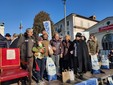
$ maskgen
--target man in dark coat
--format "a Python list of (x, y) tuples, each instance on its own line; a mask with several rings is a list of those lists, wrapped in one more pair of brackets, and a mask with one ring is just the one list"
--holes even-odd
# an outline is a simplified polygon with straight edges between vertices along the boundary
[[(27, 69), (29, 72), (29, 85), (31, 85), (32, 81), (32, 75), (33, 61), (33, 54), (32, 49), (35, 43), (35, 41), (33, 35), (33, 29), (31, 28), (27, 28), (25, 34), (24, 35), (20, 35), (20, 37), (18, 41), (17, 47), (21, 48), (20, 49), (20, 54), (22, 66), (23, 69)], [(26, 65), (27, 63), (27, 67)]]
[(10, 48), (17, 48), (17, 44), (19, 39), (17, 34), (15, 33), (14, 33), (10, 44)]
[(76, 35), (76, 39), (73, 41), (74, 45), (73, 53), (74, 57), (73, 56), (74, 60), (73, 58), (74, 62), (73, 60), (74, 64), (73, 63), (74, 67), (74, 73), (77, 74), (78, 73), (79, 74), (79, 78), (82, 79), (83, 79), (83, 73), (86, 73), (88, 70), (88, 61), (89, 63), (88, 59), (89, 60), (88, 56), (89, 58), (88, 52), (88, 48), (86, 42), (82, 40), (82, 34), (81, 33), (77, 33)]

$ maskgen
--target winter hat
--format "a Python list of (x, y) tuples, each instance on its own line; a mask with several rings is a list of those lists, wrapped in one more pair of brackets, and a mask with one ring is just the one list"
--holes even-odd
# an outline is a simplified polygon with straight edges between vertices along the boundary
[(5, 37), (10, 37), (12, 36), (8, 33), (6, 33)]
[(38, 41), (42, 41), (43, 40), (42, 37), (38, 37), (37, 40)]
[(76, 35), (76, 37), (82, 37), (82, 34), (78, 32)]

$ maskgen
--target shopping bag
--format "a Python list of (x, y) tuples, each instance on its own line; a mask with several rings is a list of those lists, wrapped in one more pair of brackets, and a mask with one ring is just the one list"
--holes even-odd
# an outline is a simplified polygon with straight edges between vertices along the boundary
[(91, 55), (91, 59), (92, 67), (92, 73), (95, 74), (99, 74), (100, 72), (100, 68), (98, 60), (97, 55)]
[(66, 71), (62, 72), (62, 80), (63, 82), (74, 81), (74, 73), (71, 69), (70, 71)]
[(75, 84), (73, 85), (86, 85), (86, 81), (82, 81), (82, 82)]
[(98, 85), (98, 81), (97, 78), (91, 78), (87, 80), (86, 81), (86, 85)]
[(48, 76), (48, 80), (57, 80), (56, 71), (56, 67), (52, 59), (53, 58), (47, 57), (46, 66), (46, 68)]
[(113, 85), (113, 82), (112, 77), (108, 77), (108, 81), (109, 85)]
[(75, 78), (74, 73), (71, 69), (69, 72), (71, 82), (72, 80), (73, 82)]
[(57, 80), (57, 75), (56, 74), (54, 75), (48, 75), (48, 79), (49, 81), (53, 80)]
[(93, 78), (89, 79), (85, 81), (75, 84), (76, 85), (98, 85), (98, 81), (97, 78)]
[(102, 55), (101, 58), (101, 68), (104, 69), (109, 69), (109, 61), (107, 55)]

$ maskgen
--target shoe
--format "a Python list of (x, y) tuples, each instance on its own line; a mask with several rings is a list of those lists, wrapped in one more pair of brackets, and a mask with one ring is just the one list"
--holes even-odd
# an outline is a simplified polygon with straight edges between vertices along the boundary
[(58, 76), (61, 76), (61, 74), (59, 73), (55, 74)]
[(105, 73), (105, 72), (101, 70), (100, 69), (100, 73), (106, 74)]
[(87, 79), (82, 76), (84, 75), (80, 75), (78, 78), (82, 80), (86, 80)]
[(75, 74), (75, 78), (79, 78), (79, 75)]
[(42, 85), (40, 83), (36, 83), (36, 85)]

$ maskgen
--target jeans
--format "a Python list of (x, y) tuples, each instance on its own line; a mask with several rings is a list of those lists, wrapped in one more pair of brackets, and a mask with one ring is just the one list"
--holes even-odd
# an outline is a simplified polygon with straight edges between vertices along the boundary
[(45, 59), (44, 58), (42, 59), (38, 59), (37, 57), (36, 62), (37, 62), (40, 69), (39, 73), (40, 75), (40, 80), (42, 80), (44, 74), (45, 66)]
[(59, 62), (60, 58), (60, 56), (59, 55), (53, 55), (51, 56), (56, 66), (56, 73), (58, 74), (60, 70)]

